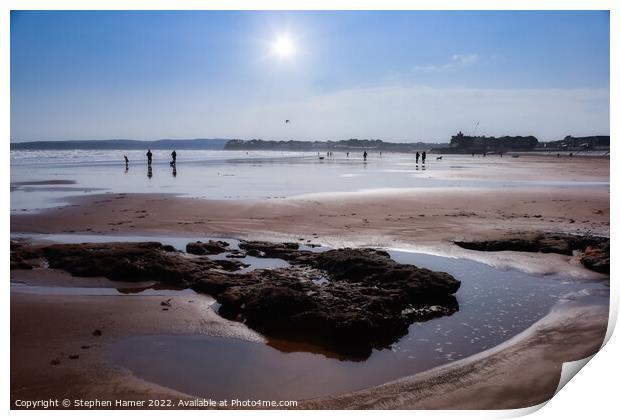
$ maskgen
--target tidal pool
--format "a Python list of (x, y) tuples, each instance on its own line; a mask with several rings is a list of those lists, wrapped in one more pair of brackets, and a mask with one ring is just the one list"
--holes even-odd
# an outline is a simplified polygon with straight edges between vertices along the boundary
[(390, 251), (394, 260), (450, 273), (463, 283), (456, 295), (460, 309), (454, 315), (411, 324), (407, 335), (386, 349), (374, 350), (368, 359), (353, 361), (321, 350), (266, 338), (266, 344), (207, 336), (134, 336), (121, 339), (110, 347), (108, 356), (111, 362), (129, 369), (137, 377), (196, 396), (218, 399), (305, 399), (354, 391), (427, 370), (477, 353), (497, 345), (523, 331), (548, 313), (553, 305), (563, 300), (587, 299), (605, 305), (609, 302), (609, 287), (606, 281), (577, 279), (567, 275), (537, 276), (514, 270), (503, 270), (466, 259), (455, 259), (401, 251)]

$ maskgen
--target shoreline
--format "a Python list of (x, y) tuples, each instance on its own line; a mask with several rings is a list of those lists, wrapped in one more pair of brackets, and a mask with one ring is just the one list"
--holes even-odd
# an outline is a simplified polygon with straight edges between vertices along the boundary
[(364, 390), (335, 397), (311, 400), (302, 403), (300, 408), (317, 409), (513, 409), (532, 407), (547, 401), (554, 395), (560, 380), (562, 363), (586, 358), (597, 352), (602, 346), (607, 327), (608, 313), (607, 307), (600, 305), (582, 306), (572, 303), (557, 303), (548, 314), (526, 330), (497, 346), (474, 355), (421, 373)]

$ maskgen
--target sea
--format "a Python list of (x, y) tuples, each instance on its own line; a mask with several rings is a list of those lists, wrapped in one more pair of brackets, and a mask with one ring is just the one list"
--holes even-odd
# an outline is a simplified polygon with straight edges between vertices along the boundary
[[(154, 150), (151, 170), (147, 166), (146, 151), (98, 150), (13, 150), (10, 155), (11, 212), (31, 212), (68, 204), (67, 197), (88, 194), (117, 193), (162, 193), (216, 200), (270, 199), (287, 198), (312, 194), (369, 191), (392, 189), (451, 187), (462, 188), (517, 188), (521, 187), (590, 188), (609, 189), (609, 180), (576, 179), (560, 177), (543, 180), (497, 177), (492, 174), (507, 166), (520, 164), (524, 158), (491, 156), (445, 155), (428, 154), (425, 164), (415, 162), (415, 156), (411, 154), (369, 152), (367, 160), (363, 160), (362, 151), (336, 152), (329, 156), (322, 152), (240, 151), (212, 150), (177, 150), (177, 163), (174, 168), (170, 164), (170, 151)], [(487, 177), (459, 177), (459, 173), (490, 173)], [(124, 162), (124, 154), (130, 159), (127, 167)]]

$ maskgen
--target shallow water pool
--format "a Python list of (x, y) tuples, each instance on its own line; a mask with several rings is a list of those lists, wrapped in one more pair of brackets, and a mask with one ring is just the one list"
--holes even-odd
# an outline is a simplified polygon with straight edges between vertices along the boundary
[(589, 299), (604, 305), (608, 303), (608, 282), (583, 281), (566, 275), (534, 276), (515, 270), (502, 270), (478, 262), (399, 251), (390, 251), (395, 260), (451, 273), (463, 283), (456, 295), (461, 309), (451, 316), (412, 324), (407, 335), (387, 349), (374, 350), (369, 358), (361, 361), (343, 360), (339, 355), (327, 353), (318, 348), (300, 347), (284, 342), (267, 340), (267, 344), (205, 336), (135, 336), (120, 340), (110, 347), (109, 357), (112, 362), (127, 368), (140, 378), (196, 396), (218, 399), (303, 399), (331, 395), (358, 390), (417, 373), (475, 354), (499, 344), (523, 331), (548, 313), (553, 305), (563, 300)]

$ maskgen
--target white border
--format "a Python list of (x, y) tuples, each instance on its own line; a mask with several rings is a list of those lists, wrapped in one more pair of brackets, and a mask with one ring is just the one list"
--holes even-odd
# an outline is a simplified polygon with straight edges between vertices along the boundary
[[(379, 9), (398, 10), (412, 9), (427, 10), (611, 10), (611, 111), (610, 115), (619, 115), (617, 76), (620, 72), (620, 52), (618, 48), (620, 3), (609, 0), (530, 0), (420, 1), (387, 0), (383, 1), (357, 0), (303, 0), (291, 1), (213, 0), (209, 1), (191, 0), (170, 1), (166, 0), (20, 0), (5, 0), (0, 3), (0, 67), (1, 75), (0, 94), (1, 120), (0, 129), (4, 139), (5, 163), (0, 169), (6, 187), (10, 178), (9, 148), (10, 130), (10, 66), (10, 10), (70, 10), (74, 9), (115, 10), (188, 10), (192, 9), (235, 10), (249, 9), (254, 10), (371, 10)], [(537, 419), (561, 418), (565, 419), (610, 418), (617, 410), (617, 391), (619, 340), (616, 333), (608, 342), (603, 350), (571, 381), (542, 409), (532, 414), (530, 418)], [(522, 411), (400, 411), (389, 414), (401, 418), (450, 418), (469, 419), (513, 417), (526, 413)], [(2, 292), (3, 326), (3, 344), (1, 349), (5, 368), (1, 392), (4, 408), (8, 411), (10, 391), (9, 356), (9, 330), (10, 298), (7, 278)], [(5, 239), (2, 246), (4, 274), (8, 274), (10, 223), (9, 192), (6, 188), (2, 205), (4, 217), (1, 224)], [(144, 414), (150, 418), (169, 418), (173, 413), (162, 411), (156, 411), (145, 413), (93, 411), (86, 414), (91, 418), (107, 418), (111, 416), (133, 417)], [(22, 418), (31, 418), (41, 414), (52, 419), (82, 418), (86, 413), (61, 411), (51, 412), (29, 412), (11, 411), (10, 416)], [(187, 411), (180, 415), (185, 417), (202, 418), (214, 416), (225, 418), (249, 414), (245, 412), (217, 412)], [(618, 289), (613, 285), (618, 271), (612, 264), (612, 302), (610, 316), (614, 325), (618, 310)], [(336, 412), (337, 416), (369, 418), (379, 414), (372, 411), (358, 412)], [(253, 417), (268, 418), (290, 416), (290, 412), (252, 412)], [(335, 413), (295, 412), (295, 416), (308, 419)], [(613, 192), (611, 206), (612, 222), (615, 218), (617, 205), (616, 194)], [(618, 119), (611, 119), (611, 138), (618, 134)], [(613, 254), (617, 245), (614, 232), (611, 236)], [(612, 163), (611, 168), (611, 178), (615, 180), (617, 171)], [(616, 184), (612, 181), (612, 193)], [(615, 157), (615, 149), (610, 155)]]

